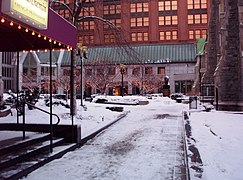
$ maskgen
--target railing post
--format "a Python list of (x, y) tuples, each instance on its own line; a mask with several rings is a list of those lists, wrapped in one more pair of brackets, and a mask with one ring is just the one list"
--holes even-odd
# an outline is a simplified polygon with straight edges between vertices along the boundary
[(50, 151), (52, 154), (53, 150), (53, 130), (52, 115), (52, 45), (50, 42), (50, 67), (49, 65), (50, 69)]
[[(17, 108), (19, 105), (19, 50), (17, 53), (17, 68), (16, 77), (17, 75), (16, 80), (16, 85), (17, 99)], [(19, 124), (19, 116), (17, 111), (17, 124)]]
[(24, 141), (26, 137), (25, 134), (25, 99), (23, 99), (23, 104), (22, 108), (23, 116), (23, 139)]

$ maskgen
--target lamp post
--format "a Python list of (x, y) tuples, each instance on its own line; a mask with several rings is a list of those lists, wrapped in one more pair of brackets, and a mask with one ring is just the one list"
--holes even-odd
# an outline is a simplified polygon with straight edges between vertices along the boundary
[(124, 76), (126, 69), (124, 64), (120, 64), (120, 72), (122, 76), (122, 81), (121, 90), (121, 94), (123, 98), (124, 95)]
[(82, 44), (81, 43), (77, 43), (77, 45), (78, 53), (77, 53), (80, 57), (80, 87), (81, 101), (80, 105), (83, 106), (83, 89), (84, 91), (83, 86), (83, 60), (86, 59), (87, 59), (87, 48), (86, 46), (82, 46)]

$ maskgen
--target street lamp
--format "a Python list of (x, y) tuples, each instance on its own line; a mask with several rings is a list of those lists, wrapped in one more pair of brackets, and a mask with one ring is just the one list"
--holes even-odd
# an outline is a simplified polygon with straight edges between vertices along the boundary
[(126, 71), (126, 68), (124, 64), (120, 64), (120, 72), (122, 76), (122, 84), (121, 89), (122, 87), (121, 92), (122, 98), (124, 95), (124, 79), (123, 78), (125, 77), (123, 77)]
[(80, 88), (81, 100), (81, 104), (79, 105), (83, 106), (83, 60), (86, 59), (87, 59), (87, 48), (86, 46), (82, 46), (82, 44), (81, 43), (77, 43), (77, 47), (78, 51), (77, 55), (81, 56), (80, 57)]

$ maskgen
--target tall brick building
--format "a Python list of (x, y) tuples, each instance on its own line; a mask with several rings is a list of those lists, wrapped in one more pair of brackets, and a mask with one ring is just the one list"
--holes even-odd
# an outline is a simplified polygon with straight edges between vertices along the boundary
[[(78, 42), (84, 46), (88, 47), (89, 54), (88, 59), (84, 61), (86, 87), (90, 93), (98, 93), (97, 89), (93, 88), (90, 82), (92, 77), (97, 75), (96, 71), (106, 71), (96, 67), (100, 62), (109, 64), (115, 71), (113, 70), (115, 74), (119, 74), (119, 64), (125, 64), (128, 72), (125, 78), (125, 84), (128, 94), (134, 94), (138, 89), (142, 89), (145, 82), (141, 82), (139, 86), (137, 80), (130, 76), (128, 76), (133, 74), (135, 64), (140, 67), (137, 78), (143, 79), (147, 73), (146, 69), (153, 69), (149, 76), (155, 76), (160, 79), (157, 89), (149, 92), (160, 92), (164, 76), (170, 76), (171, 92), (181, 92), (186, 94), (191, 92), (192, 86), (194, 79), (193, 66), (195, 65), (196, 43), (196, 38), (206, 38), (207, 34), (209, 12), (208, 10), (210, 6), (209, 0), (115, 0), (111, 1), (107, 0), (100, 1), (96, 0), (85, 0), (80, 3), (81, 7), (78, 20), (78, 29), (79, 31)], [(58, 13), (67, 19), (72, 20), (70, 13), (66, 7), (59, 3), (53, 2), (51, 5)], [(111, 92), (112, 87), (121, 84), (119, 77), (111, 84), (107, 93)], [(75, 0), (65, 0), (63, 1), (72, 10)]]
[[(105, 91), (107, 94), (111, 94), (113, 89), (118, 87), (121, 83), (120, 64), (125, 64), (126, 68), (126, 73), (124, 76), (124, 85), (128, 94), (134, 94), (148, 92), (161, 92), (161, 88), (163, 84), (164, 77), (169, 75), (171, 92), (191, 93), (192, 86), (194, 79), (194, 69), (196, 52), (196, 39), (201, 38), (206, 38), (207, 34), (209, 11), (209, 0), (111, 0), (87, 0), (83, 1), (69, 0), (63, 0), (58, 3), (55, 1), (51, 1), (51, 7), (68, 21), (73, 22), (73, 16), (77, 17), (78, 41), (81, 45), (88, 47), (88, 59), (84, 59), (84, 84), (87, 94), (97, 93), (101, 89), (91, 85), (90, 80), (94, 77), (107, 71), (110, 77), (115, 76), (109, 84)], [(40, 63), (40, 67), (36, 69), (42, 69), (47, 58), (42, 54), (30, 52), (28, 61), (33, 63), (28, 63), (32, 67), (26, 67), (23, 61), (23, 69), (28, 73)], [(70, 54), (61, 52), (57, 55), (59, 59), (60, 66), (55, 74), (62, 75), (68, 74), (70, 66)], [(73, 14), (74, 2), (78, 2), (81, 8), (77, 10), (78, 14)], [(148, 85), (144, 91), (146, 84), (151, 85), (151, 82), (156, 89), (148, 90)], [(99, 64), (106, 64), (105, 68), (98, 67)], [(44, 78), (36, 78), (42, 82)], [(41, 75), (41, 70), (36, 71)], [(80, 69), (80, 64), (76, 67)], [(106, 71), (107, 66), (110, 66)]]
[[(115, 0), (111, 1), (107, 0), (85, 0), (82, 4), (82, 8), (79, 16), (80, 18), (88, 16), (97, 16), (110, 21), (120, 30), (124, 39), (120, 40), (121, 43), (138, 44), (158, 44), (165, 43), (163, 44), (188, 43), (195, 43), (195, 38), (205, 38), (207, 33), (207, 25), (209, 13), (209, 0)], [(114, 42), (118, 42), (111, 28), (105, 23), (93, 18), (85, 18), (78, 24), (79, 32), (79, 42), (89, 47), (93, 46), (114, 45)], [(60, 14), (66, 18), (71, 20), (69, 11), (64, 7), (58, 3), (53, 3), (52, 6)], [(72, 7), (75, 0), (65, 0), (61, 1)]]

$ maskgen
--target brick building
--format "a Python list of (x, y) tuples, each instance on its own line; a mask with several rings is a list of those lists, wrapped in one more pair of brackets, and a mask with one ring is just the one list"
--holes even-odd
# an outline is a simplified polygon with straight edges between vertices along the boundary
[[(159, 84), (154, 92), (160, 92), (164, 76), (170, 76), (171, 92), (175, 92), (190, 93), (194, 78), (193, 66), (195, 65), (195, 61), (192, 56), (192, 45), (194, 57), (196, 53), (196, 38), (206, 38), (207, 33), (209, 9), (210, 3), (206, 0), (155, 0), (151, 1), (147, 0), (119, 0), (111, 1), (105, 0), (101, 1), (87, 0), (81, 3), (82, 7), (79, 16), (78, 28), (79, 32), (78, 42), (88, 47), (88, 59), (84, 61), (84, 68), (87, 69), (89, 74), (92, 68), (92, 76), (96, 75), (96, 71), (98, 64), (106, 64), (118, 70), (113, 72), (119, 76), (119, 66), (121, 63), (126, 65), (128, 73), (125, 78), (125, 87), (128, 94), (144, 91), (145, 80), (138, 85), (135, 81), (134, 77), (128, 76), (134, 66), (141, 66), (140, 73), (137, 78), (145, 77), (146, 69), (150, 68), (154, 69), (150, 76), (157, 76), (160, 80)], [(62, 4), (53, 2), (51, 6), (61, 15), (67, 19), (72, 20), (69, 11)], [(86, 91), (90, 93), (96, 93), (102, 91), (97, 86), (90, 82), (86, 71), (85, 73)], [(113, 86), (119, 86), (121, 79), (116, 77), (105, 92), (110, 94)], [(72, 8), (74, 1), (71, 0), (67, 1), (62, 1)], [(164, 68), (163, 75), (157, 73), (156, 68)], [(174, 52), (174, 56), (170, 54)]]
[[(161, 92), (164, 77), (169, 75), (170, 83), (171, 93), (178, 92), (186, 93), (191, 93), (192, 85), (195, 78), (194, 73), (194, 69), (196, 52), (196, 39), (201, 38), (206, 38), (208, 25), (209, 7), (209, 0), (125, 0), (105, 0), (101, 1), (97, 0), (88, 0), (80, 2), (81, 8), (78, 17), (78, 42), (88, 48), (88, 59), (83, 59), (84, 71), (84, 78), (86, 90), (90, 94), (100, 92), (100, 88), (91, 85), (90, 80), (87, 75), (92, 68), (93, 75), (97, 75), (97, 66), (108, 65), (116, 69), (114, 72), (117, 76), (105, 91), (109, 95), (112, 88), (120, 86), (121, 81), (119, 68), (120, 64), (125, 64), (128, 74), (124, 76), (124, 85), (128, 94), (144, 93), (145, 85), (147, 80), (143, 79), (138, 84), (137, 80), (146, 77), (158, 79), (156, 88), (145, 92)], [(49, 6), (70, 22), (73, 20), (71, 11), (74, 6), (74, 0), (63, 0), (61, 4), (53, 1)], [(66, 58), (71, 56), (62, 55), (63, 53), (59, 53), (60, 68), (56, 74), (64, 75), (70, 69), (70, 60)], [(46, 58), (38, 53), (38, 56), (27, 55), (29, 61), (36, 61), (33, 65), (48, 66), (40, 63), (44, 60), (45, 64)], [(135, 76), (131, 76), (135, 67), (140, 67), (139, 75)], [(27, 67), (23, 67), (24, 71), (30, 72)], [(37, 67), (39, 73), (41, 76), (41, 70)], [(148, 74), (148, 68), (152, 70)], [(78, 64), (78, 69), (80, 69), (80, 64)]]
[[(151, 0), (153, 1), (145, 0), (116, 0), (112, 1), (106, 0), (101, 1), (95, 0), (87, 0), (83, 3), (81, 3), (80, 22), (78, 23), (79, 33), (79, 42), (86, 46), (92, 47), (93, 46), (114, 45), (114, 43), (145, 44), (159, 44), (163, 43), (166, 44), (189, 43), (189, 42), (194, 43), (196, 38), (205, 38), (207, 33), (207, 27), (209, 12), (208, 10), (210, 5), (208, 0)], [(52, 7), (61, 15), (67, 19), (71, 20), (72, 19), (68, 10), (62, 4), (53, 2)], [(97, 16), (108, 20), (114, 24), (122, 35), (123, 40), (117, 40), (116, 35), (112, 31), (115, 29), (102, 21), (101, 21), (91, 17), (92, 16)], [(60, 0), (65, 3), (70, 7), (73, 7), (73, 3), (75, 0)], [(89, 16), (91, 18), (83, 18)]]

